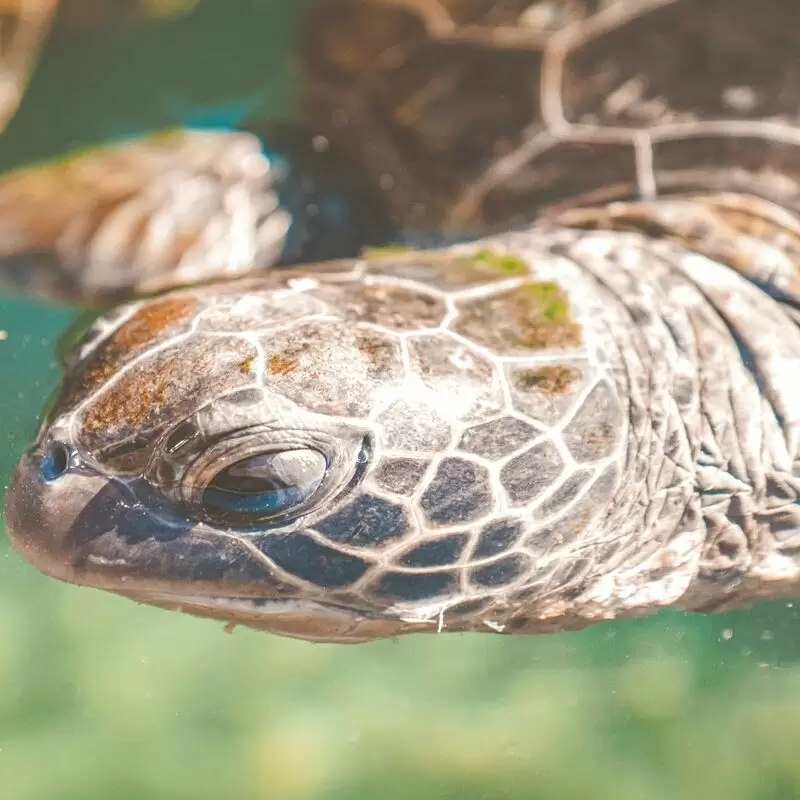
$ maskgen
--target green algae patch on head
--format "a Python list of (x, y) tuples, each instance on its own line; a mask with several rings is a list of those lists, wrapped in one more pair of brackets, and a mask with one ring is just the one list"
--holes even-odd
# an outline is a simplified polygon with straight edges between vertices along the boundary
[(514, 277), (528, 274), (528, 265), (521, 257), (514, 255), (502, 254), (489, 249), (483, 249), (464, 259), (474, 264), (480, 269), (485, 269), (487, 274), (497, 275), (507, 277)]
[(514, 288), (487, 296), (467, 300), (459, 304), (460, 312), (453, 325), (455, 331), (499, 354), (505, 354), (545, 349), (571, 349), (579, 347), (582, 342), (582, 329), (572, 316), (568, 296), (561, 286), (554, 282), (527, 281)]
[(527, 263), (519, 256), (501, 253), (490, 249), (485, 248), (472, 253), (465, 253), (457, 254), (450, 264), (453, 284), (457, 286), (478, 285), (528, 275), (530, 270)]
[(370, 249), (370, 256), (374, 256), (367, 266), (368, 273), (372, 275), (383, 275), (416, 281), (424, 285), (446, 292), (459, 290), (526, 276), (531, 272), (526, 260), (514, 255), (508, 255), (486, 248), (471, 253), (448, 250), (421, 250), (386, 248)]
[(547, 320), (554, 323), (564, 323), (569, 321), (569, 305), (567, 297), (560, 285), (554, 282), (530, 282), (522, 285), (519, 289), (520, 298), (524, 305), (526, 297), (531, 305), (539, 309), (542, 316)]
[(582, 378), (580, 372), (572, 367), (561, 365), (547, 365), (539, 368), (525, 370), (517, 372), (516, 377), (518, 384), (525, 389), (533, 389), (549, 395), (558, 395), (567, 393), (576, 382)]

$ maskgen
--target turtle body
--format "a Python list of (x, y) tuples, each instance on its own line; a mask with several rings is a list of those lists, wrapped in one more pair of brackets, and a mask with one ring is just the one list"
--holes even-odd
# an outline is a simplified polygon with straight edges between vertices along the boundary
[[(133, 301), (100, 318), (72, 352), (59, 396), (15, 474), (5, 513), (11, 539), (32, 563), (57, 578), (121, 593), (136, 600), (304, 638), (350, 642), (418, 631), (550, 632), (671, 606), (708, 612), (797, 591), (800, 581), (796, 542), (800, 529), (800, 356), (798, 183), (800, 77), (791, 4), (777, 0), (640, 0), (508, 2), (481, 0), (330, 0), (313, 6), (298, 49), (306, 124), (320, 148), (333, 147), (359, 165), (361, 185), (377, 187), (398, 238), (466, 236), (480, 239), (430, 250), (390, 247), (335, 262), (258, 273)], [(216, 261), (194, 250), (197, 272), (180, 268), (186, 249), (161, 249), (163, 285), (250, 271), (272, 262), (289, 223), (263, 170), (249, 197), (270, 198), (262, 215), (219, 214), (230, 234)], [(102, 226), (89, 227), (75, 254), (98, 253), (127, 272), (123, 288), (148, 287), (131, 257), (137, 236), (112, 237), (114, 215), (103, 205), (106, 249), (91, 249)], [(72, 293), (119, 272), (83, 269), (78, 255), (69, 261)], [(54, 190), (36, 208), (62, 212), (50, 245), (76, 222)], [(266, 224), (268, 247), (230, 261), (237, 243), (255, 241)], [(176, 198), (161, 194), (162, 243), (169, 240)], [(257, 163), (251, 149), (249, 159), (209, 158), (206, 169)], [(182, 216), (201, 231), (190, 203)]]

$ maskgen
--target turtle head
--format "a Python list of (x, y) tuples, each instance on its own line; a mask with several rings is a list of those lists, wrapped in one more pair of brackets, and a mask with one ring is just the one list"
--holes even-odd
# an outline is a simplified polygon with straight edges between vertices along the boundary
[[(66, 361), (64, 381), (34, 443), (21, 459), (7, 497), (6, 520), (11, 542), (40, 570), (62, 580), (116, 592), (140, 601), (311, 639), (354, 641), (392, 635), (415, 626), (408, 615), (438, 592), (452, 604), (459, 595), (454, 575), (390, 572), (387, 584), (386, 563), (426, 532), (411, 508), (410, 497), (426, 469), (426, 460), (384, 457), (389, 450), (423, 446), (439, 450), (451, 437), (441, 413), (410, 408), (397, 400), (407, 388), (399, 338), (347, 318), (338, 299), (357, 290), (294, 283), (277, 275), (246, 286), (240, 283), (169, 294), (151, 301), (124, 306), (97, 320)], [(453, 406), (453, 394), (438, 401)]]
[[(186, 292), (121, 308), (96, 322), (66, 362), (66, 376), (35, 442), (20, 461), (7, 499), (6, 520), (12, 543), (37, 567), (56, 578), (124, 594), (137, 600), (311, 638), (371, 638), (374, 634), (354, 633), (361, 623), (378, 630), (367, 603), (358, 608), (352, 588), (370, 568), (358, 549), (365, 521), (341, 509), (359, 501), (375, 453), (376, 441), (361, 410), (382, 381), (377, 372), (380, 344), (373, 341), (366, 371), (359, 372), (354, 359), (364, 359), (364, 343), (347, 336), (331, 312), (327, 337), (303, 318), (314, 319), (325, 305), (299, 292), (241, 290)], [(334, 372), (349, 360), (351, 379), (337, 395)], [(308, 381), (315, 381), (319, 396), (313, 403), (302, 402)]]
[(326, 423), (303, 415), (265, 389), (241, 389), (207, 403), (176, 425), (117, 453), (98, 453), (87, 448), (85, 433), (74, 419), (55, 418), (19, 463), (7, 503), (7, 527), (13, 543), (31, 562), (46, 573), (66, 581), (113, 591), (140, 601), (310, 638), (350, 638), (365, 614), (329, 601), (328, 595), (353, 584), (366, 573), (368, 564), (357, 555), (345, 553), (308, 526), (324, 523), (330, 507), (357, 495), (372, 454), (373, 438), (359, 426)]
[[(525, 275), (503, 273), (489, 301), (483, 294), (464, 289), (463, 306), (450, 304), (440, 287), (382, 276), (382, 260), (317, 267), (309, 273), (272, 272), (258, 279), (181, 291), (120, 309), (99, 319), (66, 362), (66, 377), (35, 444), (24, 454), (8, 496), (6, 522), (13, 543), (45, 573), (75, 583), (110, 590), (140, 601), (314, 640), (358, 641), (444, 626), (450, 631), (487, 627), (520, 607), (536, 582), (550, 581), (558, 558), (568, 565), (591, 563), (562, 555), (580, 551), (581, 538), (614, 497), (625, 429), (614, 387), (582, 353), (579, 336), (562, 321), (561, 301), (550, 315), (554, 285), (526, 283)], [(519, 348), (519, 334), (534, 343), (506, 363), (493, 353)], [(553, 366), (554, 350), (539, 342), (558, 344), (564, 365)], [(459, 265), (454, 291), (462, 291), (465, 267)], [(566, 419), (557, 431), (536, 421)], [(534, 344), (549, 353), (544, 365)], [(412, 274), (425, 276), (439, 261)], [(516, 306), (528, 302), (523, 318)]]

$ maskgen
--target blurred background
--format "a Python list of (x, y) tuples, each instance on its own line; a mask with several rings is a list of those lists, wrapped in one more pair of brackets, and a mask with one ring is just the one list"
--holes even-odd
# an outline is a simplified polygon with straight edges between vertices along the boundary
[[(800, 624), (791, 601), (712, 618), (667, 612), (651, 619), (602, 625), (584, 632), (531, 638), (484, 635), (426, 635), (351, 647), (303, 643), (239, 629), (227, 635), (220, 624), (144, 607), (100, 592), (57, 584), (26, 564), (0, 535), (0, 799), (5, 800), (183, 800), (271, 798), (330, 800), (371, 798), (668, 800), (674, 798), (781, 800), (800, 797)], [(84, 12), (59, 21), (17, 117), (0, 140), (0, 170), (117, 136), (184, 124), (234, 124), (248, 114), (290, 121), (294, 109), (293, 35), (309, 2), (294, 0), (167, 2), (116, 3), (132, 15), (99, 16), (108, 3), (84, 3)], [(58, 380), (56, 341), (78, 312), (4, 297), (0, 302), (0, 491), (5, 487), (17, 458), (34, 433), (39, 411)]]

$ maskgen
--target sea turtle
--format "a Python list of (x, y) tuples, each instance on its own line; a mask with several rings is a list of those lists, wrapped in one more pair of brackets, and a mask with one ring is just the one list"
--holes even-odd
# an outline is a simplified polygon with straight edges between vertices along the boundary
[[(64, 272), (54, 285), (91, 296), (217, 277), (225, 279), (126, 303), (100, 318), (71, 352), (60, 392), (17, 470), (7, 497), (6, 520), (11, 541), (36, 567), (60, 579), (109, 590), (143, 602), (309, 639), (354, 642), (418, 631), (553, 632), (669, 607), (711, 612), (800, 589), (800, 188), (800, 37), (790, 0), (326, 0), (311, 5), (298, 49), (306, 124), (314, 148), (344, 147), (387, 205), (387, 216), (409, 244), (425, 233), (474, 237), (445, 247), (372, 249), (353, 258), (226, 279), (275, 259), (289, 220), (271, 195), (268, 163), (245, 134), (182, 168), (188, 134), (126, 145), (58, 167), (9, 177), (0, 188), (1, 225), (50, 246)], [(43, 189), (25, 217), (19, 199), (34, 179)], [(202, 240), (212, 217), (229, 235)]]

